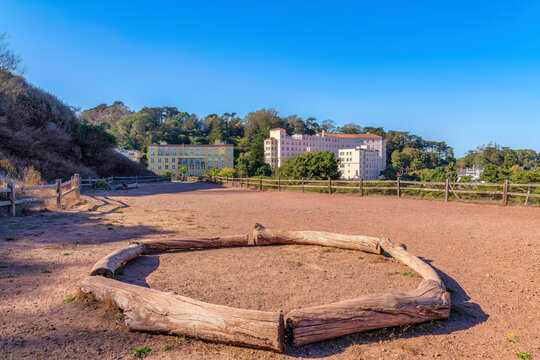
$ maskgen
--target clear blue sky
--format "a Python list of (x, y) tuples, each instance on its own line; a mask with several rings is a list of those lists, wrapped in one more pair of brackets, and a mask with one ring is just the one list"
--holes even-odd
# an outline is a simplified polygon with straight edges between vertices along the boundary
[(531, 148), (540, 152), (540, 1), (306, 1), (187, 1), (183, 2), (147, 1), (20, 1), (0, 0), (0, 32), (7, 32), (13, 50), (23, 57), (27, 77), (32, 83), (53, 93), (69, 104), (86, 108), (119, 100), (136, 110), (144, 106), (171, 106), (203, 116), (210, 113), (236, 112), (241, 115), (260, 108), (273, 107), (282, 115), (297, 114), (302, 117), (314, 116), (321, 120), (330, 118), (341, 124), (352, 122), (365, 126), (383, 126), (387, 129), (410, 131), (431, 140), (445, 141), (455, 148), (456, 155), (491, 141), (515, 148)]

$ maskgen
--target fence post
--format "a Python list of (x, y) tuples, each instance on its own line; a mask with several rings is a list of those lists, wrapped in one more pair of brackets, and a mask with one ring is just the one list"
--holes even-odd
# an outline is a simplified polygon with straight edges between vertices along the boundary
[(138, 177), (136, 174), (135, 179), (135, 183), (138, 184)]
[(262, 191), (262, 175), (259, 179), (259, 191)]
[(56, 185), (57, 189), (56, 188), (57, 196), (57, 207), (59, 208), (61, 207), (62, 199), (62, 184), (61, 179), (57, 179), (56, 181)]
[(160, 176), (156, 175), (156, 183), (160, 182), (159, 181), (159, 177)]
[(228, 178), (228, 176), (226, 176), (226, 180), (225, 185), (227, 186), (229, 181)]
[(8, 188), (12, 189), (11, 190), (9, 194), (11, 203), (10, 209), (11, 213), (12, 216), (16, 216), (16, 202), (15, 204), (16, 198), (16, 188), (14, 183), (12, 182), (11, 181), (8, 185)]
[(359, 182), (359, 187), (360, 197), (364, 196), (363, 195), (363, 178), (360, 177)]
[(74, 176), (76, 180), (75, 182), (75, 186), (78, 188), (75, 191), (76, 200), (79, 201), (80, 199), (80, 177), (78, 173), (77, 172)]
[[(530, 185), (528, 186), (527, 195), (530, 195), (531, 191), (531, 187)], [(528, 202), (529, 196), (527, 196), (525, 202), (524, 206), (525, 205), (526, 207)]]
[(280, 191), (281, 190), (280, 179), (278, 176), (278, 191)]
[(400, 177), (398, 177), (397, 180), (397, 197), (400, 198), (401, 194), (401, 190)]
[(508, 180), (504, 180), (503, 187), (503, 192), (502, 203), (503, 205), (507, 205), (508, 195)]
[(302, 192), (306, 191), (304, 189), (304, 178), (302, 178), (301, 182), (302, 188)]
[(448, 202), (449, 200), (449, 180), (447, 177), (445, 185), (445, 202)]
[(246, 180), (246, 189), (249, 189), (249, 179), (251, 178), (247, 177)]
[(332, 194), (331, 181), (331, 177), (329, 177), (328, 180), (328, 193), (331, 194)]

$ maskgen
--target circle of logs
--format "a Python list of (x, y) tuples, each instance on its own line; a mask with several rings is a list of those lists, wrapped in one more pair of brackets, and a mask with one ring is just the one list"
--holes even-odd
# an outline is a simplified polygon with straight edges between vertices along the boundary
[[(111, 253), (96, 263), (90, 275), (82, 281), (81, 290), (99, 301), (113, 301), (124, 313), (126, 325), (133, 330), (151, 331), (176, 335), (184, 334), (190, 337), (211, 341), (282, 352), (285, 341), (295, 346), (303, 345), (361, 331), (449, 318), (451, 301), (444, 284), (432, 267), (417, 257), (408, 253), (403, 245), (393, 244), (390, 239), (314, 231), (272, 231), (256, 223), (251, 243), (248, 235), (184, 240), (157, 240), (132, 243), (127, 247)], [(368, 295), (344, 301), (301, 309), (294, 309), (284, 316), (281, 312), (271, 312), (241, 309), (207, 303), (186, 297), (114, 280), (114, 271), (126, 262), (143, 254), (173, 250), (266, 245), (271, 244), (305, 244), (326, 246), (378, 254), (386, 252), (421, 275), (423, 279), (417, 289), (408, 293), (391, 293)]]

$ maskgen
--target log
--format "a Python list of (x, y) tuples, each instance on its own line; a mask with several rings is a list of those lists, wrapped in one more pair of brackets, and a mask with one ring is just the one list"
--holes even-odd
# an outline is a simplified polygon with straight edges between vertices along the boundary
[(110, 278), (114, 278), (114, 273), (116, 269), (126, 262), (133, 259), (137, 257), (143, 253), (143, 246), (137, 244), (133, 244), (127, 247), (117, 250), (109, 254), (96, 263), (92, 269), (90, 276), (101, 275)]
[(188, 336), (205, 340), (281, 352), (283, 348), (284, 336), (283, 317), (280, 312), (267, 312), (232, 308), (220, 305), (210, 304), (185, 297), (125, 283), (99, 276), (92, 276), (83, 280), (81, 289), (84, 293), (89, 294), (99, 301), (104, 301), (111, 299), (123, 312), (126, 324), (130, 329), (157, 332), (177, 335), (184, 334)]
[(359, 235), (348, 235), (319, 231), (272, 231), (259, 224), (255, 224), (253, 232), (254, 241), (256, 245), (283, 244), (302, 244), (317, 245), (333, 247), (344, 249), (359, 250), (370, 253), (381, 254), (382, 250), (379, 238)]
[(389, 293), (378, 295), (370, 295), (325, 305), (302, 309), (293, 310), (285, 316), (287, 339), (293, 345), (298, 346), (362, 331), (422, 322), (439, 319), (448, 318), (450, 311), (450, 296), (446, 291), (444, 285), (430, 280), (424, 280), (417, 289), (410, 293)]
[(432, 267), (417, 257), (407, 252), (405, 245), (401, 244), (393, 244), (389, 238), (383, 238), (380, 240), (380, 244), (383, 250), (390, 254), (393, 258), (401, 262), (411, 268), (419, 274), (425, 280), (432, 280), (441, 284), (444, 284), (438, 275)]
[(138, 183), (123, 183), (121, 187), (122, 187), (122, 190), (125, 190), (138, 188)]
[(186, 239), (172, 240), (165, 239), (161, 240), (156, 240), (137, 242), (132, 242), (132, 244), (138, 244), (142, 246), (142, 251), (144, 254), (149, 253), (173, 250), (199, 249), (204, 248), (230, 247), (243, 246), (249, 245), (247, 235), (237, 235), (235, 236), (225, 236), (213, 238)]
[(381, 248), (398, 260), (408, 266), (421, 275), (424, 279), (417, 289), (409, 293), (391, 293), (363, 296), (358, 298), (325, 305), (302, 309), (295, 309), (285, 316), (287, 338), (294, 345), (302, 345), (357, 332), (374, 329), (448, 318), (450, 313), (451, 299), (444, 284), (433, 268), (415, 256), (408, 253), (403, 245), (392, 243), (387, 237), (380, 240)]

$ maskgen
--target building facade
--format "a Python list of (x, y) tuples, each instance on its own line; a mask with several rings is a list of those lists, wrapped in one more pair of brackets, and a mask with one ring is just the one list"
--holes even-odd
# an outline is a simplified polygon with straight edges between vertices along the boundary
[(327, 151), (332, 151), (338, 159), (340, 149), (352, 149), (363, 146), (367, 149), (376, 151), (382, 159), (383, 169), (386, 165), (386, 141), (380, 136), (372, 134), (338, 134), (322, 132), (315, 135), (297, 135), (287, 136), (285, 129), (280, 128), (270, 129), (270, 137), (264, 141), (265, 161), (272, 167), (277, 167), (282, 166), (285, 160), (296, 155), (308, 152)]
[(468, 178), (475, 181), (480, 179), (480, 177), (483, 173), (483, 169), (482, 168), (477, 166), (473, 166), (472, 168), (465, 168), (461, 170), (458, 174), (458, 181), (460, 181), (464, 178)]
[(148, 169), (157, 174), (162, 174), (169, 172), (174, 176), (181, 174), (181, 169), (185, 167), (187, 176), (196, 176), (206, 170), (212, 169), (233, 168), (234, 146), (230, 144), (226, 144), (219, 140), (213, 145), (169, 144), (164, 142), (157, 144), (150, 144), (148, 148)]
[(353, 180), (359, 180), (360, 178), (364, 180), (377, 180), (381, 172), (384, 168), (383, 158), (379, 154), (378, 150), (371, 150), (364, 145), (359, 147), (348, 149), (339, 149), (340, 170), (342, 179)]
[(137, 150), (131, 150), (121, 149), (117, 149), (116, 151), (133, 161), (139, 163), (141, 158), (141, 152)]

